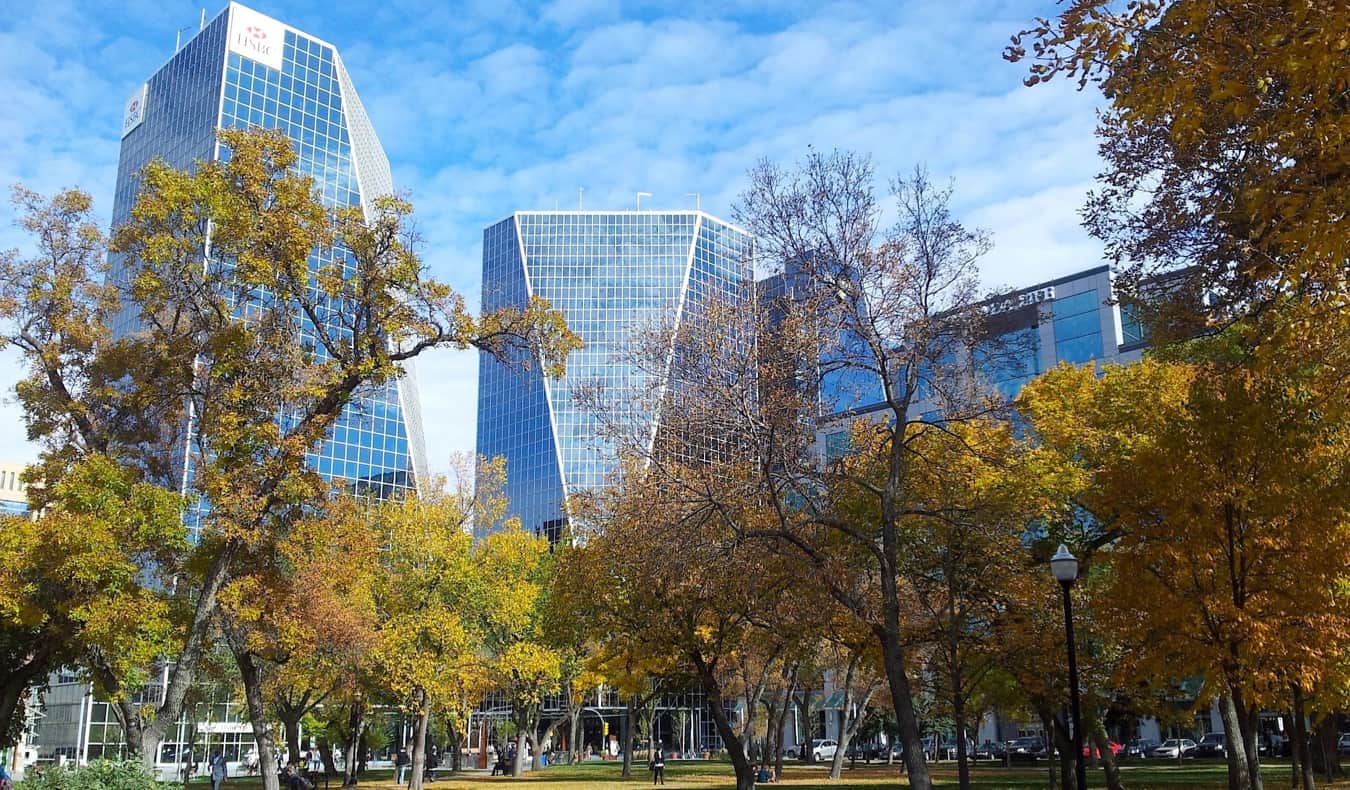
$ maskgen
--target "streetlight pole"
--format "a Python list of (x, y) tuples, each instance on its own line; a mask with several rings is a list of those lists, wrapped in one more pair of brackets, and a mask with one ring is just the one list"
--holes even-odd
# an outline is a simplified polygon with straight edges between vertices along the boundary
[(1066, 545), (1061, 544), (1051, 561), (1052, 572), (1061, 585), (1063, 596), (1071, 701), (1073, 758), (1076, 766), (1077, 790), (1086, 790), (1086, 768), (1083, 753), (1084, 744), (1078, 674), (1077, 669), (1072, 607), (1071, 588), (1078, 575), (1078, 560), (1069, 551)]

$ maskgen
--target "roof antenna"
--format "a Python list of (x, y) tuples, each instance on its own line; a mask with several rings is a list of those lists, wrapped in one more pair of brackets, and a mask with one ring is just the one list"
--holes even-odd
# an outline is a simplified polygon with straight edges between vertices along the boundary
[(643, 197), (652, 197), (652, 193), (648, 192), (643, 192), (639, 191), (641, 192), (637, 192), (637, 210), (641, 212), (641, 201)]
[(584, 188), (579, 186), (578, 193), (578, 210), (583, 210), (584, 198)]
[(696, 198), (696, 211), (701, 211), (701, 193), (686, 193), (685, 197), (686, 196), (692, 196)]
[(178, 29), (176, 33), (175, 54), (181, 49), (181, 36), (182, 32), (190, 29), (190, 26), (186, 26)]
[(201, 11), (199, 25), (199, 32), (204, 30), (206, 19), (206, 9), (202, 7)]

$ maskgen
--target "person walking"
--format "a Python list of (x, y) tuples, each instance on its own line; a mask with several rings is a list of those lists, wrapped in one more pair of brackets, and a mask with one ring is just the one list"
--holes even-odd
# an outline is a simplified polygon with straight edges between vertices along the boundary
[(649, 767), (653, 774), (653, 785), (664, 785), (664, 771), (665, 765), (662, 746), (658, 744), (651, 759)]
[(396, 784), (402, 785), (409, 768), (411, 761), (407, 751), (401, 746), (396, 758), (397, 776)]
[(212, 790), (221, 790), (228, 773), (228, 767), (223, 754), (219, 749), (213, 755), (209, 761), (210, 775), (212, 786)]

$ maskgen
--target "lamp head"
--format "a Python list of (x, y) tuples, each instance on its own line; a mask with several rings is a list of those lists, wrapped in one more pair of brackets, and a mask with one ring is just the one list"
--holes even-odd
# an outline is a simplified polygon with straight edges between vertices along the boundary
[(1065, 544), (1061, 544), (1056, 553), (1050, 560), (1051, 569), (1055, 578), (1062, 583), (1071, 583), (1077, 578), (1079, 561), (1070, 551)]

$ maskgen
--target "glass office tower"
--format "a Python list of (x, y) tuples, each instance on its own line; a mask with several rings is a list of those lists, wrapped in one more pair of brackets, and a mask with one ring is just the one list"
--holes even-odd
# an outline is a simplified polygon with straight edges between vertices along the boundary
[[(179, 169), (226, 155), (215, 136), (220, 128), (267, 127), (286, 131), (298, 153), (297, 170), (313, 178), (324, 203), (333, 208), (361, 205), (369, 212), (376, 198), (393, 192), (389, 163), (336, 49), (329, 43), (233, 2), (132, 93), (125, 106), (113, 215), (114, 227), (128, 219), (136, 197), (140, 170), (156, 157)], [(310, 464), (327, 478), (350, 481), (351, 487), (385, 497), (413, 488), (426, 477), (425, 452), (415, 380), (411, 373), (397, 382), (365, 391), (343, 415), (320, 450), (310, 455)], [(118, 319), (118, 332), (134, 332), (136, 316), (128, 311)], [(114, 257), (113, 276), (120, 274)]]
[(749, 304), (753, 289), (752, 241), (747, 233), (701, 211), (555, 211), (518, 212), (485, 230), (483, 254), (483, 309), (523, 305), (531, 295), (548, 299), (586, 344), (568, 359), (566, 376), (555, 381), (544, 378), (537, 364), (524, 370), (506, 366), (487, 354), (480, 355), (477, 437), (477, 451), (482, 457), (505, 457), (510, 514), (519, 516), (524, 527), (556, 540), (566, 522), (565, 503), (569, 494), (602, 485), (615, 465), (616, 451), (592, 410), (580, 408), (575, 397), (582, 386), (603, 393), (604, 409), (638, 433), (655, 436), (660, 406), (631, 397), (633, 393), (650, 390), (652, 372), (639, 370), (626, 355), (638, 330), (669, 318), (675, 326), (700, 319), (701, 307), (713, 301)]
[[(215, 137), (220, 128), (260, 126), (285, 130), (298, 152), (298, 170), (313, 177), (325, 204), (333, 208), (361, 205), (369, 213), (376, 198), (393, 192), (389, 163), (337, 51), (331, 44), (236, 3), (231, 3), (130, 95), (125, 104), (113, 212), (114, 227), (128, 220), (137, 194), (140, 170), (156, 157), (179, 169), (226, 155)], [(323, 475), (384, 498), (413, 490), (425, 478), (425, 452), (415, 381), (410, 373), (398, 381), (362, 393), (342, 416), (321, 448), (309, 456), (309, 464)], [(124, 738), (111, 710), (80, 677), (65, 671), (51, 675), (30, 744), (39, 759), (63, 758), (79, 762), (122, 753)], [(208, 752), (220, 749), (232, 764), (243, 759), (254, 739), (238, 704), (216, 700), (203, 715), (211, 724), (203, 737)], [(159, 747), (160, 776), (172, 778), (189, 753), (185, 718)], [(137, 314), (125, 309), (113, 328), (120, 334), (136, 331)], [(154, 682), (141, 692), (149, 702), (162, 690)], [(116, 256), (112, 257), (112, 278), (126, 278)], [(189, 529), (197, 528), (202, 512), (188, 514)], [(195, 754), (199, 772), (205, 756), (200, 739)], [(185, 463), (182, 483), (187, 487), (192, 469)]]

